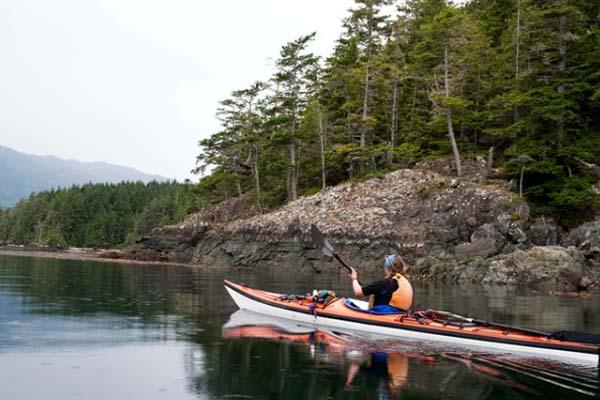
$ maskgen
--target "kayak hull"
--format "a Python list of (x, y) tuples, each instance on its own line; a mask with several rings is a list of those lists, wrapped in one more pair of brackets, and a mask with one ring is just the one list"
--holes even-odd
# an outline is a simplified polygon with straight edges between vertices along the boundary
[(278, 301), (279, 294), (252, 289), (225, 280), (225, 288), (239, 308), (304, 324), (311, 324), (316, 327), (320, 326), (332, 329), (346, 330), (370, 335), (401, 338), (418, 341), (443, 343), (457, 347), (469, 349), (475, 348), (484, 350), (559, 360), (577, 364), (598, 365), (598, 346), (568, 342), (528, 335), (507, 333), (495, 328), (468, 328), (446, 327), (436, 323), (422, 325), (409, 318), (402, 322), (395, 316), (376, 316), (351, 310), (344, 306), (341, 300), (322, 310), (318, 309), (315, 317), (306, 304)]

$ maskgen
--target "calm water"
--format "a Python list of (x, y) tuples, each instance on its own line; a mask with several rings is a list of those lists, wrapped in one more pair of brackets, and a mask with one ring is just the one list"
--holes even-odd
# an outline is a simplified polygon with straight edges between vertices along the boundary
[[(326, 332), (313, 332), (276, 321), (266, 321), (238, 311), (221, 284), (224, 278), (279, 292), (305, 293), (313, 289), (329, 288), (343, 295), (351, 293), (346, 276), (337, 274), (291, 275), (276, 272), (147, 266), (128, 266), (76, 261), (52, 260), (0, 256), (0, 395), (3, 399), (280, 399), (495, 398), (591, 398), (599, 396), (597, 370), (537, 360), (523, 360), (502, 356), (419, 346), (398, 341), (372, 341)], [(416, 286), (417, 302), (427, 306), (543, 330), (567, 329), (600, 332), (600, 305), (597, 298), (554, 297), (503, 288), (438, 286), (428, 287)]]

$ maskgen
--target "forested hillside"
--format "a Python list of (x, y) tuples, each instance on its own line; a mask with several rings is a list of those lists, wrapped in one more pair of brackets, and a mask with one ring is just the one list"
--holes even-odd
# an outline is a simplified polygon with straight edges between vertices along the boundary
[(66, 160), (51, 156), (40, 156), (22, 153), (0, 145), (0, 207), (9, 207), (15, 205), (19, 200), (27, 198), (31, 193), (61, 187), (69, 187), (74, 184), (97, 183), (129, 181), (140, 181), (144, 182), (157, 181), (163, 181), (167, 179), (160, 176), (146, 174), (135, 169), (102, 162), (82, 162), (74, 160)]
[(515, 191), (531, 202), (534, 213), (558, 216), (566, 226), (592, 216), (599, 203), (591, 184), (598, 180), (597, 164), (600, 152), (600, 2), (580, 0), (474, 0), (458, 6), (442, 0), (358, 0), (343, 22), (343, 32), (330, 56), (321, 60), (309, 51), (315, 32), (283, 45), (275, 64), (275, 74), (269, 79), (232, 92), (230, 97), (222, 101), (217, 113), (224, 129), (201, 141), (196, 172), (202, 172), (209, 165), (214, 166), (211, 174), (201, 179), (200, 188), (204, 201), (213, 202), (251, 191), (258, 206), (270, 208), (340, 182), (408, 166), (423, 158), (453, 156), (456, 175), (462, 175), (461, 157), (480, 155), (488, 160), (487, 174), (497, 171), (496, 177), (515, 180), (522, 188)]
[(13, 208), (4, 211), (0, 210), (0, 242), (25, 243), (37, 242), (57, 246), (109, 247), (120, 246), (133, 242), (139, 236), (147, 233), (154, 227), (170, 224), (180, 221), (186, 213), (192, 211), (192, 185), (172, 182), (157, 183), (125, 182), (117, 184), (89, 184), (63, 189), (42, 192), (20, 202)]

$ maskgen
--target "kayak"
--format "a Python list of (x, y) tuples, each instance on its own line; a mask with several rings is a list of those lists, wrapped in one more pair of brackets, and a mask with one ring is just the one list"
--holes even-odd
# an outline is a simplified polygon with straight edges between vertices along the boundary
[[(338, 329), (370, 335), (408, 339), (423, 342), (439, 343), (469, 349), (475, 348), (515, 355), (532, 356), (588, 365), (599, 365), (600, 343), (569, 340), (553, 337), (531, 330), (472, 323), (458, 324), (448, 323), (442, 320), (428, 319), (418, 312), (378, 315), (368, 312), (368, 302), (340, 297), (325, 303), (314, 302), (310, 296), (289, 296), (252, 288), (225, 280), (224, 284), (228, 293), (239, 308), (261, 314), (334, 330)], [(582, 334), (595, 337), (596, 335)]]

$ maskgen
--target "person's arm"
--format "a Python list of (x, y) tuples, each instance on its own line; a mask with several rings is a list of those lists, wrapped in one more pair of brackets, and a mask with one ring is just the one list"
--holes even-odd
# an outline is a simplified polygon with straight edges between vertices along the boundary
[(351, 268), (351, 273), (350, 271), (349, 275), (352, 280), (352, 285), (353, 291), (355, 296), (359, 297), (364, 297), (363, 291), (361, 286), (358, 281), (357, 272), (353, 267), (349, 267)]

